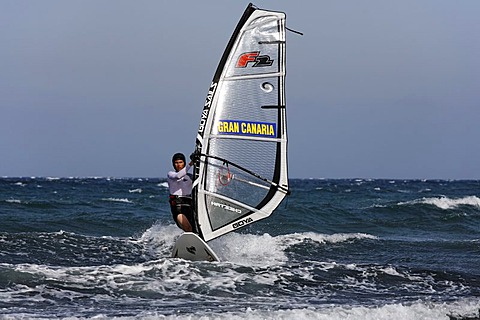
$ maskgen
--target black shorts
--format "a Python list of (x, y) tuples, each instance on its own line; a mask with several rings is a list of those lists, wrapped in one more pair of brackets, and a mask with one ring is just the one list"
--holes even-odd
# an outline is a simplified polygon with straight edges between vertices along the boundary
[(177, 219), (178, 214), (184, 214), (187, 218), (194, 231), (196, 228), (192, 207), (192, 197), (188, 197), (169, 195), (169, 201), (173, 218), (177, 225), (177, 226), (181, 227), (178, 222)]

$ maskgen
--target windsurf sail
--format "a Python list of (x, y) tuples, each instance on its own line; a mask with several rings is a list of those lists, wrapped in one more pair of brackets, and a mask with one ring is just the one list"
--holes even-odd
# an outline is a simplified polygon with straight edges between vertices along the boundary
[(263, 10), (249, 4), (239, 22), (231, 38), (221, 59), (209, 89), (202, 113), (196, 141), (196, 151), (201, 155), (194, 168), (193, 198), (199, 232), (205, 242), (271, 215), (288, 193), (287, 156), (287, 135), (285, 94), (286, 56), (285, 13)]

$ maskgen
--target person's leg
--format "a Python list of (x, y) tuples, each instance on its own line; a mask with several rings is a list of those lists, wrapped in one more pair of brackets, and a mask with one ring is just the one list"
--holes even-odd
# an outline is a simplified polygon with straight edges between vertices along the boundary
[(177, 225), (178, 225), (186, 232), (193, 232), (192, 227), (190, 223), (185, 215), (181, 213), (180, 212), (177, 216)]

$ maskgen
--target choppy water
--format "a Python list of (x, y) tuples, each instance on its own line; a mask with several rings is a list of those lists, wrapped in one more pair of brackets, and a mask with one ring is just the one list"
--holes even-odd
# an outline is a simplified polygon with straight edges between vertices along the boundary
[(46, 319), (57, 318), (80, 319), (313, 319), (448, 319), (448, 314), (474, 315), (480, 307), (480, 181), (360, 180), (291, 180), (292, 194), (271, 217), (239, 231), (214, 240), (209, 243), (223, 261), (219, 263), (201, 263), (169, 258), (175, 238), (182, 232), (171, 221), (165, 180), (155, 179), (53, 178), (0, 178), (0, 319)]

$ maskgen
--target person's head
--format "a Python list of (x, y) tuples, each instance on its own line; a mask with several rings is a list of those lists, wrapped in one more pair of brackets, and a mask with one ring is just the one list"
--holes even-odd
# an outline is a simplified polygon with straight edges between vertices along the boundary
[(184, 154), (180, 153), (175, 153), (172, 158), (172, 164), (174, 168), (177, 172), (184, 168), (186, 163), (186, 160)]

